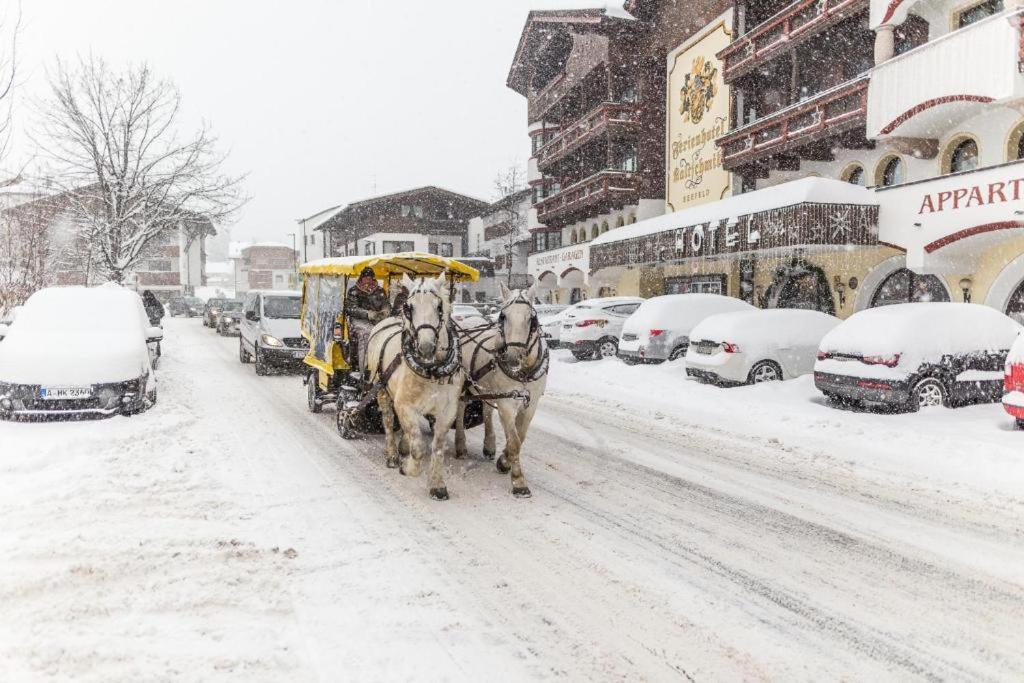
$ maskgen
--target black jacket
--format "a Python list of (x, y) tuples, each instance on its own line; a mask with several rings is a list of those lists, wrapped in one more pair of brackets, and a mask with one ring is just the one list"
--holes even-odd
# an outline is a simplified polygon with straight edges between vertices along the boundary
[(360, 319), (376, 322), (386, 317), (389, 310), (388, 299), (383, 289), (379, 287), (367, 293), (354, 285), (349, 288), (346, 298), (346, 314), (353, 319)]

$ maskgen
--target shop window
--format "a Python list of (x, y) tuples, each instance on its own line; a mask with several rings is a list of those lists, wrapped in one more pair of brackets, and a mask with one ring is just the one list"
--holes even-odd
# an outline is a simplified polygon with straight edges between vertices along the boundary
[(704, 293), (726, 295), (726, 275), (706, 275), (704, 276), (691, 276), (669, 277), (665, 279), (666, 294)]
[(919, 275), (907, 269), (900, 269), (888, 276), (876, 291), (871, 300), (871, 307), (876, 307), (896, 304), (926, 302), (946, 302), (951, 301), (948, 292), (938, 277), (931, 275)]
[(852, 164), (843, 171), (842, 180), (851, 184), (862, 186), (865, 186), (865, 174), (863, 166), (859, 164)]
[(1019, 323), (1024, 324), (1024, 282), (1021, 282), (1011, 296), (1008, 302), (1005, 313)]
[(1007, 161), (1024, 160), (1024, 119), (1014, 127), (1009, 136), (1007, 144)]
[(946, 153), (943, 158), (944, 173), (955, 173), (975, 170), (979, 164), (979, 148), (975, 139), (967, 137), (958, 137), (949, 144)]
[(962, 28), (978, 22), (988, 17), (1000, 13), (1004, 8), (1004, 4), (1003, 0), (986, 0), (962, 10), (957, 13), (955, 24), (958, 28)]
[(905, 176), (904, 164), (901, 158), (894, 155), (883, 158), (879, 165), (875, 184), (885, 187), (901, 184), (904, 180)]

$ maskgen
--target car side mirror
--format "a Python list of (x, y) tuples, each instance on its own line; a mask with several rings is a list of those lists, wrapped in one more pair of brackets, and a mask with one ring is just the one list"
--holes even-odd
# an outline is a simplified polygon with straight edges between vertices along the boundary
[(157, 342), (162, 341), (163, 337), (163, 332), (162, 328), (158, 327), (148, 327), (147, 330), (147, 342)]
[(246, 311), (245, 316), (246, 320), (252, 322), (259, 322), (259, 317), (255, 311), (251, 311)]

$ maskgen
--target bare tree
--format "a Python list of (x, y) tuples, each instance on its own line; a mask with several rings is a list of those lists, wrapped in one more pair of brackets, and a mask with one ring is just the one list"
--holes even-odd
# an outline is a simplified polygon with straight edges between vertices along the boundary
[(519, 166), (511, 166), (497, 174), (494, 183), (494, 188), (497, 199), (493, 207), (500, 227), (500, 246), (507, 269), (507, 285), (512, 286), (513, 267), (517, 258), (516, 246), (528, 238), (527, 223), (528, 225), (527, 205), (523, 200), (522, 192), (527, 188), (525, 174)]
[(44, 202), (35, 201), (0, 214), (0, 313), (23, 303), (34, 292), (53, 283), (54, 265), (57, 260), (48, 230), (53, 218), (54, 207)]
[(18, 44), (22, 19), (21, 2), (19, 1), (13, 11), (13, 16), (5, 10), (0, 16), (0, 82), (0, 159), (6, 158), (12, 125), (12, 114), (13, 92), (16, 80), (17, 68)]
[(210, 225), (226, 222), (244, 202), (240, 176), (231, 176), (221, 171), (225, 157), (216, 151), (217, 140), (206, 125), (186, 137), (178, 133), (181, 96), (172, 83), (157, 77), (146, 64), (131, 67), (117, 74), (101, 59), (91, 56), (69, 65), (59, 60), (51, 80), (50, 96), (39, 107), (40, 126), (36, 133), (37, 141), (55, 163), (70, 217), (90, 248), (96, 267), (112, 281), (122, 282), (127, 272), (145, 258), (149, 248), (171, 232), (185, 227), (198, 218)]

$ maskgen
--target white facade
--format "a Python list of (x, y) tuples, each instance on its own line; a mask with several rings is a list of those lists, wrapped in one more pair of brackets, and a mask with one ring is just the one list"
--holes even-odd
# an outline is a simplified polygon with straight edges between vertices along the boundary
[(325, 209), (305, 218), (297, 219), (299, 226), (300, 245), (298, 247), (299, 257), (303, 263), (324, 258), (329, 255), (327, 241), (329, 237), (325, 231), (316, 229), (333, 216), (341, 209), (340, 205)]

